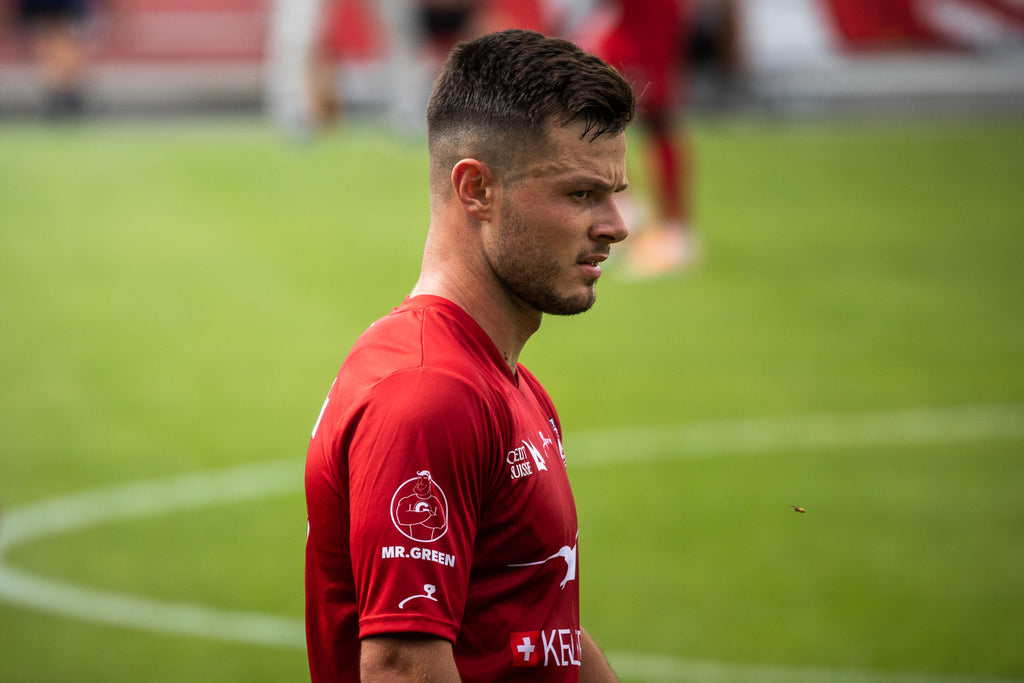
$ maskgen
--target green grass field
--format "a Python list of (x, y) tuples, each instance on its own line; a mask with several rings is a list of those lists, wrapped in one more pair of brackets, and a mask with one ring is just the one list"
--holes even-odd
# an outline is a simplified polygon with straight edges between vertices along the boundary
[[(560, 409), (581, 514), (583, 620), (628, 681), (996, 681), (1024, 677), (1024, 124), (967, 122), (868, 125), (701, 122), (696, 127), (697, 209), (706, 255), (701, 268), (678, 277), (643, 283), (623, 281), (610, 266), (593, 311), (579, 318), (547, 319), (522, 359), (544, 381)], [(356, 123), (308, 147), (289, 147), (256, 124), (99, 124), (56, 130), (9, 124), (0, 137), (0, 594), (0, 681), (307, 681), (301, 636), (304, 509), (300, 475), (308, 434), (338, 365), (361, 329), (401, 300), (415, 281), (427, 217), (425, 149)], [(250, 474), (233, 489), (219, 476), (233, 467)], [(643, 168), (632, 168), (634, 187), (644, 189)]]

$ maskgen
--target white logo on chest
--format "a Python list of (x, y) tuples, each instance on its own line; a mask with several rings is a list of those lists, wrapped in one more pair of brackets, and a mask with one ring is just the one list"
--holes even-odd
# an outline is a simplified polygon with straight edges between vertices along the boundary
[(506, 456), (506, 462), (510, 467), (510, 478), (514, 480), (521, 479), (543, 471), (548, 471), (548, 461), (546, 455), (548, 447), (554, 445), (554, 440), (545, 436), (543, 432), (538, 431), (541, 447), (539, 448), (529, 439), (520, 440), (522, 445), (509, 451)]
[(565, 576), (559, 585), (563, 589), (569, 581), (576, 579), (577, 565), (578, 533), (577, 536), (577, 541), (572, 547), (564, 546), (547, 558), (541, 561), (507, 565), (510, 567), (518, 567), (537, 566), (545, 564), (550, 561), (560, 558), (564, 560), (567, 566)]

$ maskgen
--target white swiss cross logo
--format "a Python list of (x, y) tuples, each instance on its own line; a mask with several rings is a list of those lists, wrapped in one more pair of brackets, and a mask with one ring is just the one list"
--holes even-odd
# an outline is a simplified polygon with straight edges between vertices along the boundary
[(531, 632), (513, 632), (511, 635), (511, 646), (513, 658), (513, 665), (516, 667), (538, 667), (540, 658), (537, 648), (540, 641), (540, 631), (533, 631)]

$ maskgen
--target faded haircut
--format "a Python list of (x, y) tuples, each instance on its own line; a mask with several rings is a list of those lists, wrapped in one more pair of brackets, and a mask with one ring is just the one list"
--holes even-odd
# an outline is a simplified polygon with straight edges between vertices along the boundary
[(460, 159), (471, 157), (483, 161), (507, 184), (515, 181), (528, 162), (547, 149), (549, 129), (583, 122), (582, 139), (622, 133), (634, 116), (635, 100), (631, 86), (619, 72), (599, 58), (562, 39), (546, 37), (533, 31), (515, 29), (494, 33), (455, 46), (436, 80), (427, 111), (431, 182), (434, 187), (447, 185), (451, 170)]

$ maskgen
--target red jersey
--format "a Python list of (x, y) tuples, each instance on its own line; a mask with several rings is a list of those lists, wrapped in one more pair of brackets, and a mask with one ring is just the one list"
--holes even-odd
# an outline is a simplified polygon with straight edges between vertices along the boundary
[(576, 510), (565, 467), (558, 418), (549, 396), (523, 365), (513, 373), (483, 329), (461, 308), (437, 296), (413, 297), (371, 326), (354, 345), (325, 401), (307, 453), (306, 491), (309, 528), (306, 553), (306, 608), (307, 644), (313, 683), (359, 680), (359, 638), (392, 633), (418, 632), (450, 640), (462, 680), (577, 680), (580, 663), (580, 639)]
[(639, 105), (651, 112), (662, 112), (672, 107), (677, 94), (677, 82), (683, 74), (678, 64), (684, 59), (683, 50), (685, 38), (682, 21), (688, 10), (688, 3), (680, 0), (618, 0), (615, 4), (618, 11), (616, 23), (602, 39), (596, 50), (599, 55), (618, 69), (632, 81), (639, 94)]

